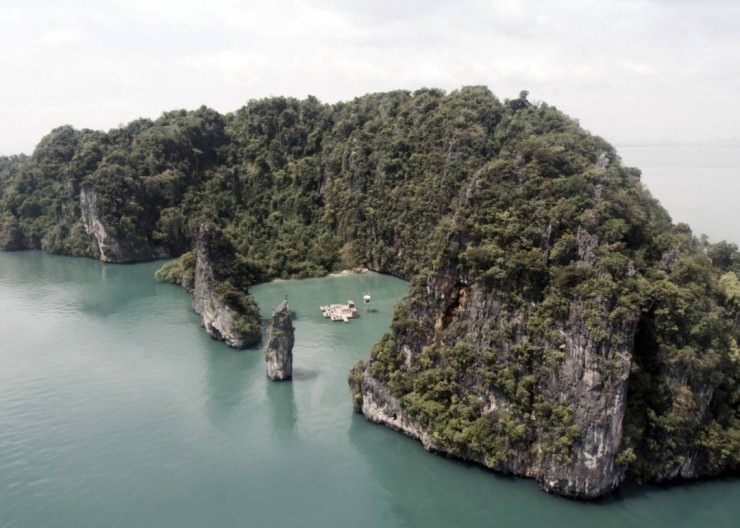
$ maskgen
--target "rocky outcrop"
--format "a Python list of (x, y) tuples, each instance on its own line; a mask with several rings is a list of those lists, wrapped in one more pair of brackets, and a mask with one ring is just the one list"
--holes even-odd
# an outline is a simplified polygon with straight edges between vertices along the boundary
[(232, 247), (219, 228), (211, 224), (205, 224), (200, 227), (195, 247), (195, 255), (196, 259), (192, 306), (194, 311), (201, 315), (203, 325), (210, 336), (234, 348), (244, 348), (255, 345), (260, 341), (260, 320), (257, 306), (245, 289), (233, 284), (224, 278), (224, 272), (234, 265), (235, 255)]
[[(496, 183), (475, 176), (462, 197), (443, 250), (451, 256), (412, 288), (407, 300), (397, 309), (391, 333), (374, 348), (370, 361), (350, 377), (356, 407), (368, 420), (386, 425), (421, 441), (426, 449), (472, 461), (501, 472), (534, 478), (546, 492), (587, 500), (607, 495), (624, 481), (629, 457), (625, 456), (624, 428), (632, 357), (640, 312), (638, 305), (627, 301), (632, 290), (627, 285), (636, 272), (632, 261), (625, 257), (607, 276), (600, 259), (608, 243), (597, 233), (598, 217), (595, 209), (581, 213), (585, 224), (577, 223), (566, 233), (560, 233), (561, 243), (552, 252), (553, 224), (541, 222), (538, 244), (526, 253), (495, 253), (495, 245), (477, 235), (476, 210), (493, 209), (491, 197), (506, 192), (495, 188)], [(595, 172), (599, 187), (594, 186), (592, 202), (598, 206), (610, 192), (605, 163), (600, 159)]]
[(101, 219), (99, 211), (99, 203), (100, 197), (97, 191), (89, 185), (82, 185), (80, 192), (80, 210), (86, 233), (90, 236), (93, 243), (94, 257), (104, 262), (123, 263), (151, 260), (169, 257), (167, 251), (151, 244), (147, 239), (130, 234), (122, 238), (113, 235), (110, 228), (106, 227)]
[(108, 262), (119, 262), (122, 250), (117, 240), (109, 235), (105, 227), (98, 216), (98, 193), (92, 188), (83, 186), (80, 192), (80, 207), (86, 233), (92, 238), (97, 256), (101, 261)]
[[(565, 340), (565, 346), (560, 352), (564, 354), (561, 366), (539, 386), (550, 400), (564, 402), (572, 409), (573, 423), (580, 435), (572, 447), (567, 463), (563, 464), (563, 457), (556, 454), (545, 456), (536, 477), (545, 491), (578, 498), (594, 498), (604, 495), (618, 487), (624, 479), (626, 467), (615, 463), (622, 446), (623, 423), (627, 406), (627, 393), (630, 368), (630, 355), (636, 330), (637, 316), (612, 324), (605, 304), (600, 307), (603, 316), (597, 333), (586, 323), (585, 310), (581, 301), (571, 303), (569, 319), (559, 329)], [(596, 334), (609, 336), (609, 341), (598, 338)], [(546, 353), (555, 354), (556, 350), (550, 349)]]
[[(610, 165), (603, 155), (581, 175), (574, 175), (571, 188), (547, 178), (543, 151), (535, 169), (523, 167), (518, 156), (472, 175), (443, 231), (438, 231), (435, 265), (413, 280), (408, 296), (395, 311), (391, 331), (374, 347), (368, 364), (358, 364), (350, 376), (354, 408), (372, 422), (381, 423), (419, 440), (428, 450), (471, 461), (500, 472), (534, 478), (546, 492), (579, 499), (593, 499), (609, 494), (627, 479), (656, 482), (738, 472), (740, 451), (732, 409), (738, 370), (732, 351), (737, 349), (737, 325), (731, 325), (735, 306), (712, 290), (712, 277), (719, 273), (702, 266), (696, 243), (680, 225), (674, 231), (649, 198), (624, 200), (623, 189), (635, 184), (630, 174)], [(561, 212), (577, 195), (578, 205), (564, 222)], [(551, 205), (538, 210), (531, 202), (549, 196)], [(618, 202), (625, 208), (610, 209)]]
[(22, 232), (18, 225), (17, 219), (9, 214), (7, 214), (0, 218), (0, 250), (5, 251), (16, 251), (25, 249), (23, 233)]
[(275, 381), (288, 380), (292, 378), (292, 351), (294, 344), (294, 330), (292, 323), (287, 300), (281, 303), (273, 312), (272, 321), (269, 332), (269, 337), (267, 346), (265, 350), (266, 368), (266, 373), (268, 378)]
[(431, 436), (418, 422), (409, 418), (402, 410), (397, 399), (392, 396), (388, 388), (372, 376), (366, 369), (363, 373), (358, 387), (350, 383), (351, 390), (361, 393), (360, 407), (356, 410), (362, 413), (366, 419), (372, 422), (385, 425), (410, 437), (419, 440), (425, 449), (434, 452), (438, 450), (432, 441)]
[[(397, 372), (414, 379), (416, 373), (439, 369), (454, 359), (437, 350), (436, 366), (430, 370), (425, 352), (439, 343), (458, 340), (471, 350), (471, 364), (461, 373), (459, 379), (442, 382), (459, 400), (481, 401), (479, 420), (470, 420), (468, 428), (487, 420), (501, 441), (491, 443), (506, 451), (502, 456), (493, 449), (470, 449), (480, 438), (464, 437), (465, 432), (449, 428), (450, 416), (438, 423), (432, 418), (423, 424), (426, 410), (418, 411), (411, 405), (404, 406), (389, 388), (389, 380), (379, 380), (371, 374), (374, 360), (350, 383), (354, 393), (358, 394), (356, 409), (372, 422), (381, 423), (420, 441), (426, 449), (477, 462), (497, 471), (535, 478), (545, 491), (575, 498), (594, 498), (605, 495), (620, 485), (625, 475), (625, 467), (615, 462), (622, 448), (622, 427), (626, 409), (631, 347), (636, 326), (636, 318), (609, 323), (608, 312), (600, 329), (590, 328), (582, 301), (573, 301), (567, 319), (552, 328), (564, 339), (559, 342), (540, 342), (540, 359), (522, 367), (522, 350), (534, 343), (523, 331), (530, 324), (531, 314), (526, 310), (507, 312), (496, 293), (463, 283), (444, 275), (429, 277), (423, 300), (406, 307), (404, 315), (418, 322), (420, 330), (409, 334), (396, 330), (394, 335), (398, 357), (404, 364)], [(519, 397), (497, 386), (509, 384), (509, 379), (486, 384), (485, 377), (520, 369), (519, 380), (529, 379), (529, 393)], [(491, 343), (491, 334), (508, 325), (514, 338), (508, 342)], [(484, 357), (494, 346), (499, 348), (494, 364), (486, 364)], [(511, 438), (514, 429), (521, 437), (514, 446)], [(412, 391), (404, 394), (406, 401), (417, 393)], [(502, 423), (511, 424), (508, 430), (498, 426)], [(435, 409), (433, 401), (426, 409)], [(599, 309), (607, 312), (606, 303)]]

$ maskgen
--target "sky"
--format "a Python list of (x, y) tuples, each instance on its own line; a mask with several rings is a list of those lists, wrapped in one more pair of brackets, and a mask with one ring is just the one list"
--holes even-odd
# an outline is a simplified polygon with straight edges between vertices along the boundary
[(205, 105), (224, 113), (234, 111), (251, 99), (279, 95), (303, 98), (312, 94), (328, 104), (378, 91), (435, 87), (450, 91), (466, 85), (487, 85), (499, 99), (514, 98), (525, 88), (531, 101), (545, 101), (579, 120), (583, 127), (615, 144), (696, 143), (740, 143), (740, 2), (733, 0), (299, 0), (95, 0), (0, 0), (0, 155), (30, 153), (43, 136), (59, 125), (108, 130), (140, 117), (156, 118), (164, 111)]

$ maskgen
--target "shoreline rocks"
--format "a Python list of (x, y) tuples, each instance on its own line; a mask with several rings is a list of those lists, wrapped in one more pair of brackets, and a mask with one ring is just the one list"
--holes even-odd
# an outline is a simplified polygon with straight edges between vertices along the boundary
[(255, 345), (260, 341), (260, 323), (259, 312), (255, 302), (248, 294), (227, 281), (223, 281), (218, 270), (226, 269), (233, 264), (234, 256), (233, 249), (219, 228), (211, 224), (205, 224), (200, 227), (195, 247), (196, 259), (192, 309), (202, 316), (203, 325), (211, 337), (224, 342), (231, 347), (240, 349)]

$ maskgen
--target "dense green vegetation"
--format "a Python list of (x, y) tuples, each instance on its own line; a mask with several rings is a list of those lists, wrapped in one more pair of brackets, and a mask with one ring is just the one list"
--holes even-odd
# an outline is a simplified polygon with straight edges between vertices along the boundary
[[(409, 295), (396, 311), (391, 332), (377, 344), (367, 365), (370, 373), (388, 387), (408, 415), (422, 424), (444, 451), (504, 469), (507, 462), (536, 448), (539, 458), (567, 461), (583, 436), (575, 396), (563, 388), (566, 336), (581, 335), (605, 354), (596, 361), (604, 390), (620, 384), (619, 358), (611, 350), (629, 351), (629, 393), (620, 463), (638, 480), (664, 479), (679, 473), (688, 456), (697, 458), (704, 474), (737, 470), (740, 459), (740, 254), (734, 244), (696, 239), (686, 225), (676, 225), (641, 184), (638, 170), (622, 167), (615, 149), (551, 106), (529, 104), (526, 93), (502, 103), (485, 88), (469, 87), (448, 94), (431, 89), (374, 94), (334, 105), (278, 97), (253, 102), (226, 116), (209, 109), (167, 112), (155, 120), (141, 119), (107, 133), (61, 126), (43, 139), (32, 155), (0, 158), (0, 248), (38, 248), (61, 254), (97, 256), (81, 211), (80, 194), (84, 190), (97, 192), (96, 212), (109, 234), (139, 251), (126, 261), (166, 254), (180, 258), (158, 272), (158, 277), (192, 289), (195, 238), (201, 224), (218, 225), (233, 253), (220, 277), (234, 306), (253, 306), (245, 294), (249, 285), (272, 278), (313, 276), (359, 264), (414, 280)], [(492, 395), (507, 403), (502, 409), (487, 408)], [(352, 375), (356, 387), (364, 370), (358, 367)]]
[(171, 111), (154, 121), (141, 119), (107, 133), (61, 127), (44, 138), (30, 157), (2, 158), (0, 173), (2, 219), (0, 238), (5, 248), (39, 248), (58, 253), (91, 256), (95, 254), (80, 214), (79, 193), (84, 188), (94, 189), (99, 195), (98, 212), (106, 228), (118, 238), (138, 241), (140, 245), (164, 248), (175, 257), (190, 249), (199, 225), (209, 220), (223, 227), (241, 255), (252, 260), (265, 278), (281, 276), (310, 276), (361, 262), (410, 278), (429, 255), (426, 238), (452, 206), (462, 183), (479, 165), (481, 157), (494, 157), (498, 141), (492, 134), (503, 108), (485, 88), (469, 88), (447, 95), (438, 90), (376, 94), (329, 107), (310, 97), (304, 101), (282, 98), (254, 101), (226, 117), (204, 107), (193, 112)]

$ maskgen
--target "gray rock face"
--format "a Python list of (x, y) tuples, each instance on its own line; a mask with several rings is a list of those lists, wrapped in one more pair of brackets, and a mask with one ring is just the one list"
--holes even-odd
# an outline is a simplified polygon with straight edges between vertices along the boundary
[[(605, 289), (598, 294), (580, 293), (562, 298), (563, 308), (544, 317), (535, 300), (512, 303), (505, 286), (479, 280), (456, 261), (427, 275), (425, 288), (418, 288), (397, 317), (403, 324), (394, 328), (390, 342), (367, 365), (361, 375), (355, 371), (350, 378), (355, 406), (368, 420), (386, 425), (421, 441), (426, 449), (473, 461), (495, 470), (536, 479), (544, 491), (585, 500), (602, 496), (616, 489), (625, 478), (626, 466), (616, 462), (623, 448), (623, 425), (627, 409), (627, 391), (639, 311), (626, 309), (616, 310), (621, 292)], [(600, 241), (598, 235), (579, 225), (573, 234), (578, 266), (592, 273)], [(473, 178), (461, 203), (460, 216), (466, 214), (482, 184)], [(541, 252), (547, 254), (552, 227), (543, 225)], [(449, 238), (464, 248), (467, 234), (460, 228)], [(596, 163), (601, 179), (609, 161), (604, 155)], [(455, 405), (462, 409), (457, 416), (447, 410)], [(600, 192), (595, 192), (596, 203), (603, 199)], [(425, 376), (436, 381), (425, 385)]]
[(580, 439), (574, 446), (567, 464), (555, 456), (546, 457), (536, 477), (545, 491), (578, 498), (594, 498), (604, 495), (617, 488), (624, 479), (626, 467), (614, 464), (622, 445), (622, 427), (627, 405), (627, 390), (630, 367), (630, 354), (636, 329), (637, 318), (618, 324), (609, 323), (607, 308), (601, 307), (604, 316), (601, 330), (611, 337), (609, 345), (597, 339), (593, 330), (586, 325), (583, 303), (572, 302), (569, 319), (562, 327), (565, 338), (564, 358), (559, 369), (543, 388), (550, 398), (558, 398), (568, 403), (573, 411), (573, 421), (580, 431)]
[(244, 299), (241, 304), (251, 303), (249, 306), (242, 306), (242, 312), (229, 305), (224, 294), (226, 287), (219, 279), (217, 268), (228, 265), (233, 255), (223, 252), (224, 241), (221, 232), (215, 226), (203, 225), (200, 229), (195, 248), (196, 260), (192, 309), (202, 316), (203, 325), (210, 336), (234, 348), (244, 348), (257, 344), (260, 340), (258, 312), (253, 302), (244, 292), (234, 292)]
[[(547, 401), (570, 409), (572, 424), (580, 433), (567, 454), (552, 451), (553, 427), (533, 412), (526, 425), (530, 432), (529, 444), (509, 453), (503, 461), (492, 462), (488, 456), (475, 456), (449, 448), (446, 444), (433, 441), (434, 433), (406, 414), (385, 384), (372, 376), (370, 366), (363, 372), (359, 387), (351, 387), (362, 395), (358, 409), (369, 421), (383, 424), (420, 441), (426, 449), (473, 461), (501, 472), (534, 478), (545, 491), (576, 498), (595, 498), (609, 493), (622, 483), (626, 468), (616, 465), (615, 460), (622, 446), (622, 427), (626, 409), (627, 384), (630, 368), (630, 354), (636, 329), (636, 318), (612, 324), (605, 314), (602, 329), (588, 327), (583, 302), (573, 302), (567, 320), (558, 323), (557, 333), (564, 336), (564, 344), (544, 343), (545, 355), (558, 356), (558, 366), (553, 370), (532, 366), (530, 372), (535, 379), (533, 389)], [(528, 337), (519, 331), (528, 325), (528, 312), (507, 313), (494, 293), (458, 281), (448, 275), (442, 274), (428, 279), (425, 303), (429, 311), (414, 316), (412, 307), (407, 315), (422, 318), (422, 328), (434, 328), (424, 343), (397, 334), (399, 356), (404, 358), (404, 368), (411, 372), (419, 369), (418, 356), (424, 347), (462, 335), (466, 342), (480, 350), (491, 349), (490, 336), (504, 321), (515, 328), (513, 339), (499, 348), (501, 367), (516, 364), (515, 350), (528, 343)], [(481, 382), (473, 367), (461, 388), (466, 394), (483, 402), (482, 416), (496, 422), (502, 414), (510, 413), (514, 403), (500, 391)], [(609, 337), (608, 343), (595, 335), (601, 332)], [(605, 301), (602, 311), (608, 312)]]
[(391, 394), (387, 387), (372, 376), (366, 369), (362, 377), (361, 385), (362, 395), (361, 412), (369, 421), (385, 425), (420, 441), (425, 449), (431, 452), (438, 451), (430, 436), (419, 423), (408, 418), (402, 411), (398, 402)]
[(80, 206), (86, 233), (92, 238), (97, 258), (104, 262), (120, 262), (123, 253), (119, 243), (114, 237), (110, 236), (98, 215), (98, 193), (94, 189), (83, 186), (80, 192)]
[(96, 258), (104, 262), (122, 263), (143, 261), (169, 257), (167, 251), (162, 248), (155, 247), (147, 240), (138, 240), (132, 239), (120, 240), (111, 234), (111, 230), (105, 226), (100, 217), (98, 204), (99, 196), (98, 192), (90, 186), (83, 185), (80, 191), (80, 209), (86, 233), (91, 237)]
[(271, 324), (268, 343), (265, 350), (266, 366), (266, 373), (268, 378), (276, 381), (292, 379), (292, 351), (294, 343), (294, 329), (292, 324), (287, 301), (284, 301), (274, 310)]

